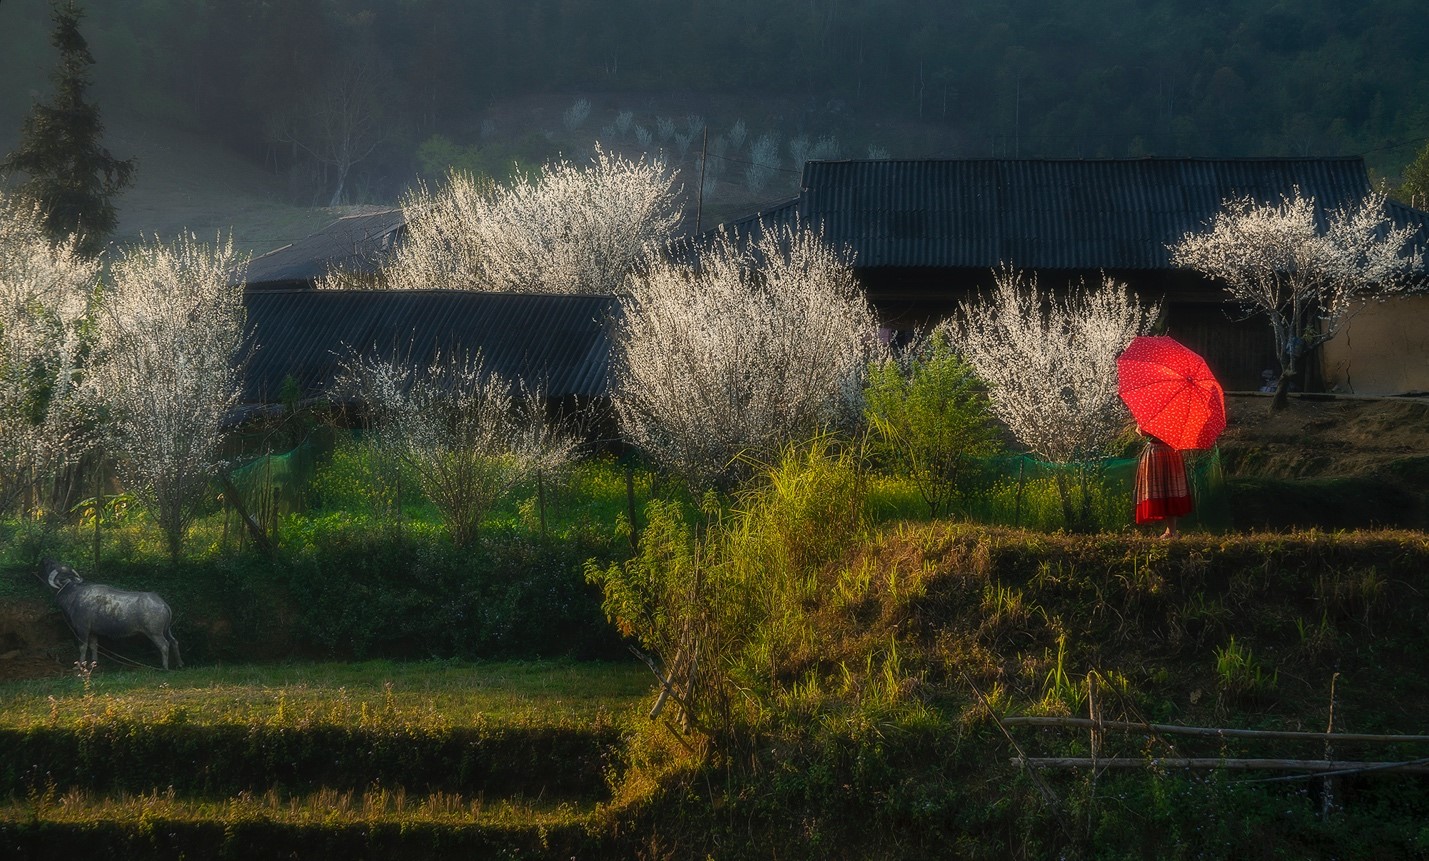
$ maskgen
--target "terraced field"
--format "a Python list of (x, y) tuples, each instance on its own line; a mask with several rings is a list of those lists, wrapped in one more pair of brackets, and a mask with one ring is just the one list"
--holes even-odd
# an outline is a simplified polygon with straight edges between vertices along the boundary
[(0, 684), (0, 853), (10, 857), (51, 857), (103, 847), (102, 857), (478, 857), (563, 858), (586, 853), (596, 839), (590, 820), (607, 793), (607, 774), (616, 764), (628, 720), (649, 690), (648, 672), (625, 665), (546, 663), (526, 664), (368, 663), (219, 668), (169, 674), (120, 672)]

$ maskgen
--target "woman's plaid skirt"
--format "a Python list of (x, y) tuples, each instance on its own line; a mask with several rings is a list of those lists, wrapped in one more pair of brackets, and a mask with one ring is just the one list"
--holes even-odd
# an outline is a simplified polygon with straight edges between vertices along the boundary
[(1180, 452), (1157, 440), (1151, 440), (1143, 450), (1138, 461), (1134, 493), (1135, 509), (1135, 522), (1139, 524), (1188, 515), (1194, 507), (1183, 457)]

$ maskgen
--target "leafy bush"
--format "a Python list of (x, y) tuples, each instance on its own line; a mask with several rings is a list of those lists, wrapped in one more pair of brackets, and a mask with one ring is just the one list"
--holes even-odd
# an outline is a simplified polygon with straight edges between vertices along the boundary
[(854, 454), (828, 440), (786, 446), (777, 464), (771, 466), (738, 497), (734, 512), (723, 514), (710, 494), (696, 524), (690, 511), (674, 503), (655, 501), (648, 506), (638, 554), (622, 564), (587, 563), (587, 577), (602, 588), (606, 615), (620, 630), (653, 652), (689, 725), (722, 735), (740, 728), (733, 710), (753, 706), (757, 715), (783, 668), (816, 650), (817, 634), (805, 610), (837, 575), (831, 567), (867, 527), (863, 476)]
[(941, 332), (906, 353), (902, 360), (888, 360), (872, 370), (865, 394), (865, 417), (873, 432), (875, 452), (915, 483), (933, 517), (961, 507), (988, 483), (977, 458), (991, 456), (1001, 449), (998, 429), (993, 422), (986, 393), (970, 367), (955, 355), (946, 336)]

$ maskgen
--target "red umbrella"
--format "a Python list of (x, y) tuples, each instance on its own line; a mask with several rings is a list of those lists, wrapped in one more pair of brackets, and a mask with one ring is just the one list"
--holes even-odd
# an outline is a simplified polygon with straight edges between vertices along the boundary
[(1117, 359), (1119, 394), (1142, 430), (1178, 450), (1209, 449), (1226, 424), (1224, 392), (1201, 356), (1168, 336), (1141, 336), (1135, 338)]

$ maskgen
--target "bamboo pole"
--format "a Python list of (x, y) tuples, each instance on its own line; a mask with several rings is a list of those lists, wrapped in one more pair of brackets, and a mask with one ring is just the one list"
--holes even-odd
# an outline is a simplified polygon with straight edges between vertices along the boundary
[[(1103, 757), (1094, 761), (1097, 769), (1118, 768), (1165, 768), (1297, 771), (1317, 773), (1360, 773), (1376, 771), (1392, 771), (1400, 773), (1429, 774), (1429, 760), (1415, 760), (1399, 762), (1334, 761), (1318, 760), (1195, 758), (1141, 758)], [(1057, 769), (1093, 767), (1094, 760), (1090, 757), (1011, 757), (1011, 764)]]
[(1357, 734), (1214, 728), (1104, 720), (1095, 722), (1085, 718), (1055, 717), (1004, 717), (1001, 722), (1008, 726), (1030, 726), (1039, 727), (1112, 729), (1153, 733), (1213, 737), (1271, 739), (1349, 743), (1429, 743), (1429, 735)]
[(218, 479), (228, 501), (247, 528), (249, 534), (255, 543), (265, 555), (273, 554), (273, 548), (263, 528), (247, 510), (243, 503), (241, 494), (233, 483), (228, 473), (220, 471)]

